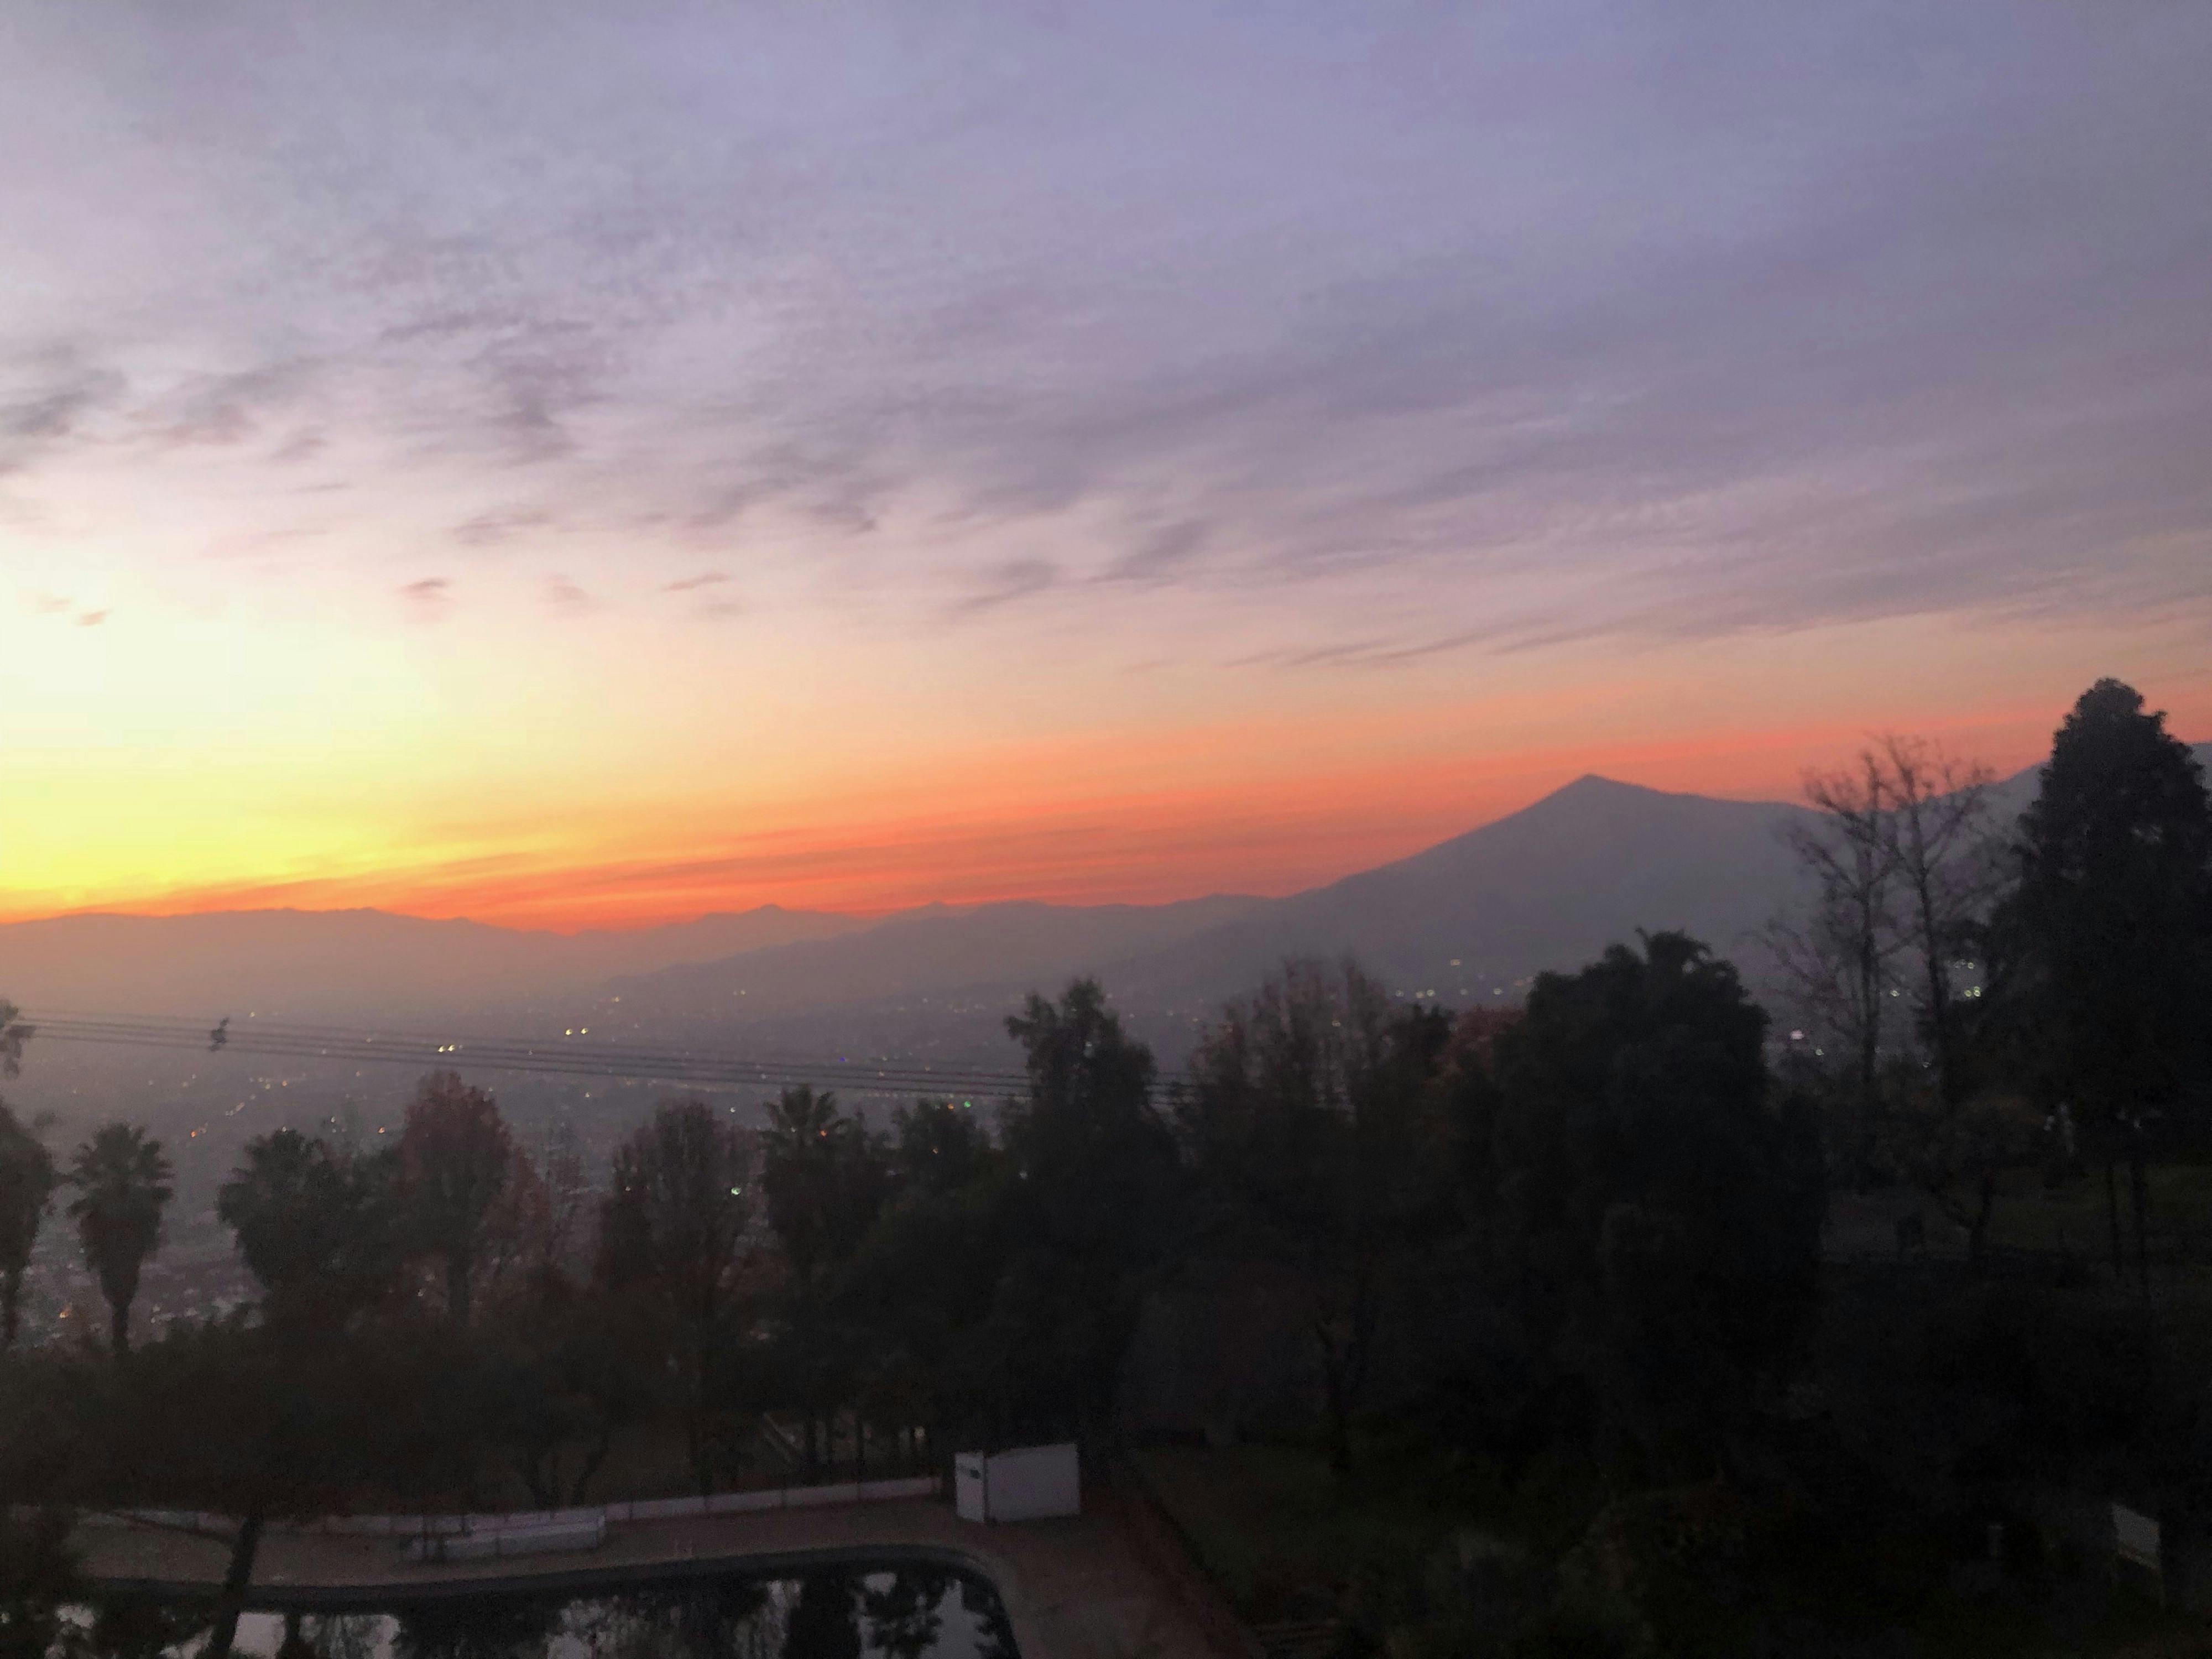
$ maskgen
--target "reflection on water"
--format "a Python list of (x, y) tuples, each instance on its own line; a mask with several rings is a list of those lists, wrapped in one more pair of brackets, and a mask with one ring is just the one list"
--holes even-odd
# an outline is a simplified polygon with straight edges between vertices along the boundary
[[(356, 1612), (251, 1612), (241, 1619), (234, 1653), (266, 1659), (1018, 1659), (1002, 1607), (988, 1583), (949, 1568), (910, 1565), (880, 1570), (832, 1568), (785, 1579), (717, 1575), (667, 1578), (613, 1590), (491, 1592), (393, 1601)], [(94, 1659), (191, 1659), (206, 1642), (206, 1609), (146, 1600), (118, 1600), (76, 1611), (66, 1653)]]

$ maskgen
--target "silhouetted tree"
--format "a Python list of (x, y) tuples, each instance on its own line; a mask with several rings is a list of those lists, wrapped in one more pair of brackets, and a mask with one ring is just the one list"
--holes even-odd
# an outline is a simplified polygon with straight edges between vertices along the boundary
[(754, 1170), (750, 1147), (726, 1113), (696, 1100), (665, 1104), (617, 1151), (611, 1189), (602, 1206), (600, 1277), (610, 1289), (658, 1297), (671, 1316), (684, 1389), (688, 1451), (702, 1493), (711, 1489), (714, 1474), (709, 1396), (726, 1313), (737, 1291), (743, 1241), (753, 1212)]
[(1230, 1004), (1195, 1051), (1176, 1116), (1196, 1174), (1212, 1206), (1210, 1248), (1267, 1261), (1294, 1275), (1307, 1301), (1328, 1402), (1331, 1462), (1340, 1477), (1352, 1471), (1351, 1428), (1366, 1388), (1387, 1281), (1406, 1266), (1440, 1175), (1448, 1136), (1430, 1081), (1450, 1029), (1448, 1018), (1428, 1009), (1397, 1009), (1387, 990), (1349, 961), (1335, 969), (1311, 961), (1291, 961), (1251, 999)]
[(657, 1400), (655, 1363), (668, 1347), (665, 1320), (650, 1302), (593, 1287), (580, 1288), (556, 1275), (543, 1281), (529, 1297), (505, 1302), (480, 1322), (477, 1340), (478, 1382), (486, 1395), (485, 1429), (541, 1508), (580, 1503), (620, 1431), (646, 1418)]
[(22, 1285), (40, 1230), (59, 1178), (53, 1158), (37, 1132), (40, 1125), (26, 1126), (0, 1101), (0, 1350), (12, 1346), (18, 1332)]
[(394, 1408), (416, 1378), (395, 1376), (392, 1361), (402, 1350), (381, 1331), (372, 1340), (300, 1343), (283, 1333), (235, 1319), (198, 1325), (181, 1322), (138, 1350), (120, 1378), (102, 1435), (112, 1448), (104, 1476), (106, 1504), (155, 1504), (230, 1517), (231, 1524), (210, 1534), (229, 1548), (229, 1563), (213, 1603), (213, 1626), (202, 1659), (219, 1659), (229, 1653), (263, 1536), (270, 1522), (340, 1513), (384, 1462), (383, 1445), (396, 1427), (413, 1431), (409, 1411)]
[(767, 1111), (762, 1181), (769, 1219), (793, 1276), (803, 1286), (811, 1287), (852, 1254), (879, 1212), (890, 1184), (880, 1151), (869, 1139), (861, 1122), (838, 1111), (835, 1096), (800, 1085), (785, 1090)]
[(511, 1178), (514, 1152), (510, 1134), (490, 1092), (464, 1085), (458, 1073), (441, 1071), (423, 1079), (408, 1111), (398, 1151), (401, 1188), (416, 1244), (441, 1262), (447, 1312), (458, 1325), (469, 1323), (473, 1279), (486, 1249), (496, 1206)]
[(986, 1173), (993, 1154), (988, 1135), (971, 1109), (953, 1102), (923, 1100), (893, 1111), (891, 1163), (898, 1191), (945, 1193), (963, 1188)]
[(79, 1576), (76, 1557), (68, 1546), (74, 1519), (65, 1510), (41, 1509), (16, 1512), (13, 1505), (0, 1505), (0, 1659), (46, 1659), (71, 1651), (64, 1637), (68, 1626), (66, 1607), (85, 1597), (87, 1589)]
[(1539, 975), (1521, 1021), (1496, 1037), (1495, 1088), (1465, 1127), (1484, 1143), (1470, 1166), (1487, 1170), (1492, 1187), (1479, 1200), (1500, 1215), (1491, 1289), (1553, 1376), (1573, 1380), (1598, 1401), (1610, 1448), (1651, 1475), (1698, 1466), (1712, 1458), (1794, 1355), (1812, 1310), (1822, 1203), (1818, 1154), (1808, 1123), (1770, 1098), (1762, 1050), (1766, 1016), (1747, 997), (1734, 968), (1682, 933), (1648, 935), (1640, 951), (1617, 945), (1579, 974)]
[(1157, 1066), (1149, 1048), (1127, 1036), (1096, 981), (1079, 980), (1056, 1004), (1033, 994), (1006, 1029), (1024, 1047), (1028, 1089), (1002, 1109), (1002, 1139), (1013, 1180), (1008, 1196), (1011, 1247), (986, 1347), (1000, 1373), (1001, 1418), (1032, 1431), (1048, 1426), (1043, 1419), (1089, 1420), (1104, 1409), (1134, 1322), (1142, 1276), (1164, 1252), (1168, 1212), (1178, 1178), (1174, 1137), (1150, 1097)]
[(2111, 1178), (2113, 1161), (2124, 1157), (2132, 1172), (2139, 1239), (2144, 1222), (2142, 1161), (2150, 1115), (2174, 1109), (2207, 1061), (2208, 944), (2212, 942), (2212, 811), (2197, 762), (2132, 687), (2106, 678), (2086, 690), (2059, 728), (2035, 799), (2021, 823), (2018, 884), (1998, 921), (2012, 969), (2003, 988), (2018, 1030), (2039, 1057), (2046, 1085), (2094, 1137), (2104, 1158), (2115, 1261), (2119, 1256), (2118, 1208)]
[(797, 1389), (805, 1415), (805, 1451), (809, 1475), (819, 1471), (824, 1415), (848, 1389), (848, 1358), (831, 1326), (830, 1277), (848, 1264), (882, 1208), (889, 1180), (881, 1152), (859, 1121), (839, 1113), (834, 1096), (800, 1085), (787, 1089), (769, 1106), (764, 1134), (762, 1182), (769, 1218), (787, 1267), (786, 1377)]
[(294, 1333), (335, 1330), (383, 1299), (396, 1284), (404, 1246), (396, 1190), (395, 1157), (333, 1153), (325, 1143), (286, 1127), (247, 1142), (241, 1162), (218, 1193), (217, 1216), (234, 1231), (241, 1256), (264, 1291), (264, 1315), (272, 1326)]
[(21, 1010), (10, 1002), (0, 998), (0, 1077), (13, 1078), (20, 1073), (20, 1065), (25, 1043), (36, 1035), (36, 1027), (21, 1019)]
[(1890, 735), (1871, 754), (1871, 769), (1883, 805), (1880, 829), (1898, 893), (1896, 922), (1901, 942), (1918, 964), (1917, 1013), (1925, 1054), (1942, 1107), (1954, 1113), (1968, 1097), (1968, 1081), (1962, 1060), (1954, 964), (1974, 945), (1993, 894), (1996, 872), (1987, 799), (1991, 776), (1985, 766), (1960, 761), (1925, 739)]
[(1014, 1247), (1012, 1197), (1018, 1183), (988, 1146), (982, 1146), (971, 1178), (954, 1187), (905, 1182), (861, 1245), (845, 1276), (844, 1301), (868, 1331), (872, 1356), (865, 1383), (878, 1398), (886, 1419), (902, 1426), (926, 1424), (935, 1436), (951, 1431), (988, 1437), (1005, 1413), (999, 1407), (1006, 1380), (995, 1373), (988, 1335), (997, 1291)]
[(1887, 792), (1881, 762), (1869, 750), (1856, 770), (1807, 774), (1802, 788), (1808, 801), (1821, 816), (1814, 824), (1791, 823), (1785, 837), (1815, 888), (1804, 915), (1775, 919), (1765, 933), (1795, 1014), (1811, 1030), (1815, 1050), (1832, 1050), (1847, 1079), (1848, 1117), (1840, 1147), (1855, 1180), (1869, 1173), (1881, 1128), (1882, 1060), (1895, 978), (1893, 961), (1901, 944), (1896, 922), (1897, 854), (1887, 817)]
[(58, 1346), (23, 1354), (0, 1356), (0, 1659), (64, 1659), (75, 1650), (65, 1642), (66, 1609), (87, 1594), (70, 1540), (78, 1504), (95, 1494), (96, 1472), (106, 1450), (93, 1431), (96, 1404), (105, 1401), (113, 1380), (112, 1368), (88, 1366), (80, 1356)]
[(173, 1169), (160, 1144), (137, 1127), (118, 1121), (104, 1127), (76, 1150), (68, 1179), (79, 1194), (68, 1208), (76, 1223), (85, 1258), (97, 1277), (111, 1311), (111, 1347), (118, 1357), (129, 1352), (129, 1318), (144, 1261), (159, 1247), (163, 1212), (173, 1194)]
[(537, 1252), (532, 1272), (541, 1285), (555, 1278), (579, 1278), (579, 1265), (586, 1266), (592, 1192), (582, 1145), (572, 1123), (564, 1118), (551, 1128), (543, 1150), (542, 1175), (544, 1209), (544, 1227), (536, 1238)]

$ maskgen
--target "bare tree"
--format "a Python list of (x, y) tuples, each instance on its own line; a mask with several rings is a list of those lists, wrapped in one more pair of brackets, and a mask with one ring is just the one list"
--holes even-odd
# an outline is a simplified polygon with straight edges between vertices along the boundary
[(1869, 775), (1881, 798), (1876, 830), (1900, 901), (1895, 921), (1903, 947), (1919, 959), (1921, 1017), (1929, 1062), (1934, 1070), (1937, 1097), (1947, 1113), (1963, 1105), (1965, 1089), (1958, 1051), (1957, 998), (1953, 967), (1992, 896), (1995, 862), (1990, 854), (1988, 792), (1993, 775), (1979, 763), (1962, 762), (1929, 740), (1892, 734), (1868, 757)]
[(1853, 1104), (1850, 1156), (1862, 1171), (1870, 1161), (1879, 1120), (1887, 1005), (1896, 988), (1892, 963), (1900, 946), (1895, 912), (1898, 869), (1887, 816), (1886, 776), (1877, 757), (1869, 750), (1855, 770), (1807, 774), (1802, 786), (1806, 799), (1821, 816), (1814, 823), (1791, 823), (1785, 837), (1817, 888), (1810, 910), (1802, 920), (1778, 919), (1769, 925), (1765, 939), (1788, 985), (1790, 1000), (1808, 1024), (1842, 1050), (1849, 1064)]

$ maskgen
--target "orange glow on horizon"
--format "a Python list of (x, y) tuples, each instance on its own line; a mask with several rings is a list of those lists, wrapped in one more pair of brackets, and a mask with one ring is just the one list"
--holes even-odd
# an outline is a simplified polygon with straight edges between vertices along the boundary
[[(933, 794), (958, 797), (994, 776), (1001, 786), (966, 810), (915, 811), (902, 791), (831, 803), (820, 819), (653, 846), (564, 848), (548, 855), (521, 851), (341, 874), (197, 885), (130, 894), (71, 909), (176, 914), (275, 907), (319, 909), (362, 908), (556, 930), (639, 927), (765, 904), (868, 915), (930, 902), (969, 905), (1003, 901), (1153, 903), (1230, 891), (1280, 896), (1410, 854), (1516, 811), (1588, 772), (1665, 790), (1743, 799), (1795, 799), (1805, 769), (1844, 763), (1873, 733), (1857, 722), (1706, 732), (1667, 738), (1340, 763), (1326, 772), (1141, 789), (1064, 786), (1007, 793), (1006, 773), (1036, 775), (1037, 753), (975, 757), (939, 780)], [(2041, 758), (2051, 722), (2048, 710), (2018, 708), (1919, 730), (2005, 776)], [(1044, 781), (1079, 778), (1128, 758), (1117, 744), (1097, 753), (1068, 744)], [(2191, 706), (2183, 732), (2212, 725)], [(3, 921), (54, 910), (0, 910)]]

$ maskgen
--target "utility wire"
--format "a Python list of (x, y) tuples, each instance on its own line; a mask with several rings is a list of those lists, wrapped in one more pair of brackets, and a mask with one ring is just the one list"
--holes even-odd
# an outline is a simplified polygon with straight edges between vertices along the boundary
[(1021, 1091), (1028, 1086), (1026, 1073), (967, 1066), (936, 1067), (922, 1063), (817, 1058), (759, 1058), (726, 1052), (593, 1041), (584, 1036), (542, 1040), (433, 1036), (260, 1021), (222, 1030), (220, 1045), (210, 1045), (211, 1032), (193, 1022), (160, 1017), (31, 1013), (26, 1015), (40, 1037), (60, 1042), (179, 1051), (208, 1051), (210, 1047), (258, 1056), (473, 1069), (721, 1086), (784, 1086), (805, 1081), (849, 1093), (899, 1097)]

